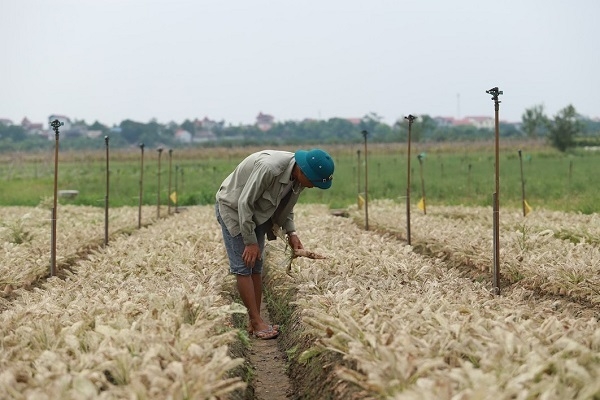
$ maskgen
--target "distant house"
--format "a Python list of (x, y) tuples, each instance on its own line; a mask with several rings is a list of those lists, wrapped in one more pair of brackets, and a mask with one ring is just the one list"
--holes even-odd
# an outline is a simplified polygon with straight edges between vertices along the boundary
[(44, 128), (42, 123), (33, 123), (26, 117), (22, 120), (21, 124), (22, 128), (29, 134), (34, 135), (42, 135), (44, 132)]
[(175, 136), (175, 140), (182, 143), (191, 143), (192, 141), (192, 134), (188, 131), (180, 128), (176, 130), (174, 136)]
[(54, 114), (48, 117), (49, 130), (53, 128), (50, 124), (55, 120), (59, 120), (58, 121), (63, 123), (63, 126), (58, 130), (69, 130), (72, 128), (72, 124), (70, 119), (66, 116), (62, 115)]
[(86, 135), (86, 137), (93, 139), (100, 137), (103, 133), (102, 130), (87, 130)]
[(468, 121), (469, 124), (477, 128), (484, 129), (493, 129), (495, 125), (495, 121), (494, 118), (486, 116), (469, 116), (464, 118), (464, 119)]
[(362, 121), (362, 119), (360, 118), (345, 118), (345, 120), (349, 122), (353, 125), (358, 126)]
[(455, 121), (456, 120), (452, 117), (447, 117), (437, 116), (439, 117), (434, 117), (433, 119), (439, 127), (446, 127), (453, 126)]
[(263, 131), (267, 131), (271, 129), (274, 122), (274, 117), (270, 115), (260, 112), (256, 118), (256, 125), (259, 129)]
[(192, 141), (196, 143), (202, 143), (217, 140), (217, 136), (214, 132), (214, 129), (222, 125), (222, 123), (212, 120), (205, 116), (202, 120), (195, 119), (193, 123), (194, 124), (195, 132), (193, 136)]
[(0, 124), (7, 126), (9, 126), (13, 125), (13, 124), (12, 120), (3, 118), (0, 118)]
[(194, 121), (194, 125), (196, 129), (196, 131), (206, 130), (207, 131), (212, 131), (215, 127), (219, 125), (219, 123), (213, 120), (212, 120), (205, 116), (202, 120), (195, 119)]
[(460, 126), (472, 126), (476, 128), (483, 129), (490, 129), (494, 128), (495, 124), (494, 118), (486, 116), (468, 116), (460, 119), (456, 119), (452, 117), (443, 117), (439, 116), (433, 118), (439, 127)]

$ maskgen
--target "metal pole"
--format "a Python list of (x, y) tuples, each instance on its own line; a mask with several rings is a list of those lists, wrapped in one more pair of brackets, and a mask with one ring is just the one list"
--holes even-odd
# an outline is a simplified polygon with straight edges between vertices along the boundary
[(143, 183), (144, 161), (144, 145), (142, 142), (139, 146), (141, 150), (141, 163), (140, 172), (139, 191), (139, 195), (138, 218), (138, 229), (141, 229), (142, 210), (143, 194)]
[(520, 163), (521, 184), (522, 188), (522, 206), (523, 216), (525, 217), (527, 213), (526, 211), (525, 200), (526, 199), (525, 194), (525, 184), (523, 171), (522, 154), (521, 150), (519, 149), (518, 151)]
[(176, 165), (175, 170), (175, 194), (176, 192), (175, 201), (175, 213), (178, 213), (178, 175), (179, 165)]
[(568, 188), (570, 191), (571, 183), (573, 168), (573, 160), (570, 160), (569, 163), (568, 181)]
[(184, 189), (184, 170), (182, 166), (181, 171), (181, 185), (180, 192), (183, 193)]
[(423, 211), (426, 216), (426, 202), (425, 187), (424, 183), (423, 164), (423, 155), (419, 153), (418, 158), (420, 166), (421, 187), (423, 204)]
[(171, 193), (171, 178), (172, 172), (171, 174), (172, 168), (172, 154), (173, 150), (171, 149), (170, 148), (168, 152), (169, 156), (169, 168), (168, 187), (168, 215), (170, 215), (171, 211), (171, 203), (170, 199)]
[(407, 242), (410, 246), (411, 242), (410, 215), (410, 177), (411, 171), (410, 167), (411, 155), (411, 133), (413, 121), (417, 118), (410, 114), (404, 118), (408, 121), (408, 151), (407, 158), (408, 162), (407, 169), (407, 186), (406, 193), (407, 191), (406, 202), (407, 224)]
[(499, 233), (499, 150), (499, 95), (504, 93), (497, 88), (499, 87), (495, 87), (485, 92), (491, 95), (495, 105), (495, 191), (493, 195), (493, 227), (494, 231), (493, 238), (494, 242), (493, 269), (493, 285), (495, 294), (500, 295), (500, 286)]
[(59, 127), (65, 124), (56, 119), (50, 123), (51, 126), (55, 132), (55, 143), (54, 166), (54, 190), (53, 205), (51, 219), (51, 249), (50, 272), (51, 277), (56, 275), (56, 239), (57, 217), (57, 196), (58, 166), (59, 135)]
[(163, 149), (164, 148), (159, 148), (157, 149), (158, 153), (158, 171), (157, 196), (157, 219), (161, 218), (160, 217), (160, 185), (161, 165), (161, 156)]
[(109, 167), (109, 137), (105, 135), (106, 157), (106, 182), (105, 205), (105, 229), (104, 242), (104, 246), (108, 246), (108, 232), (109, 198), (109, 174), (110, 176)]
[(472, 165), (470, 162), (468, 165), (467, 185), (467, 195), (469, 198), (472, 197), (471, 180), (471, 175)]
[(357, 150), (357, 161), (358, 181), (357, 185), (358, 191), (358, 195), (360, 195), (361, 191), (361, 181), (360, 177), (361, 173), (361, 168), (360, 161), (361, 163), (361, 158), (360, 153), (361, 155), (361, 149)]
[(367, 146), (367, 139), (368, 133), (365, 129), (364, 131), (363, 129), (362, 134), (364, 138), (364, 148), (365, 170), (365, 191), (364, 189), (365, 195), (365, 230), (369, 230), (368, 213), (368, 177)]

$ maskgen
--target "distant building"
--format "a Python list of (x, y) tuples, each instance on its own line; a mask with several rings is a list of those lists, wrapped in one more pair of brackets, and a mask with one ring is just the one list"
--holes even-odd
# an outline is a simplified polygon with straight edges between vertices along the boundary
[(13, 124), (12, 120), (3, 118), (0, 118), (0, 124), (7, 126), (9, 126), (13, 125)]
[(179, 142), (184, 143), (191, 143), (192, 141), (192, 134), (188, 131), (180, 128), (176, 130), (174, 135), (176, 140)]
[(86, 135), (86, 137), (93, 139), (98, 138), (103, 134), (102, 130), (87, 130)]
[(195, 127), (196, 131), (206, 130), (207, 131), (211, 131), (216, 127), (220, 124), (219, 123), (213, 120), (212, 120), (205, 116), (202, 120), (195, 119), (193, 123)]
[(267, 131), (271, 129), (274, 122), (274, 117), (270, 115), (260, 112), (256, 118), (256, 125), (259, 129), (263, 131)]
[(455, 119), (452, 117), (447, 117), (437, 116), (439, 117), (434, 117), (433, 119), (439, 127), (446, 127), (453, 126), (454, 124)]
[(484, 129), (493, 129), (495, 125), (495, 121), (494, 118), (486, 116), (469, 116), (464, 118), (471, 125), (477, 128)]
[(472, 126), (476, 128), (483, 129), (493, 129), (495, 125), (495, 121), (494, 118), (486, 116), (468, 116), (460, 119), (456, 119), (452, 117), (445, 117), (440, 116), (432, 118), (439, 127), (464, 126)]
[(193, 123), (195, 129), (195, 133), (193, 136), (192, 141), (196, 143), (201, 143), (218, 140), (214, 130), (216, 128), (222, 126), (222, 123), (212, 120), (205, 116), (202, 120), (195, 119)]
[(41, 135), (45, 132), (44, 131), (43, 123), (33, 123), (26, 117), (22, 120), (21, 124), (22, 128), (29, 134), (34, 135)]
[(360, 118), (344, 118), (345, 120), (349, 122), (353, 125), (358, 126), (362, 121), (362, 119)]

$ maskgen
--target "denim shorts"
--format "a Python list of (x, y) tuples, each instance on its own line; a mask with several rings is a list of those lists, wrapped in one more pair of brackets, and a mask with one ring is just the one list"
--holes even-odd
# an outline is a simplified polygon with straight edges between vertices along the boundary
[(220, 215), (217, 203), (215, 207), (216, 217), (221, 227), (225, 246), (229, 260), (231, 274), (241, 275), (260, 274), (262, 273), (263, 261), (262, 256), (264, 248), (267, 224), (260, 225), (255, 228), (255, 233), (257, 237), (261, 258), (257, 259), (253, 268), (247, 267), (244, 262), (242, 257), (245, 247), (241, 233), (232, 237)]

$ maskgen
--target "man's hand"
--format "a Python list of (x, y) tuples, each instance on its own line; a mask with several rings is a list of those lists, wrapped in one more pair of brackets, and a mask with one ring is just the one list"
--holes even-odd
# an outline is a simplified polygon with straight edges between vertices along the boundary
[(289, 235), (288, 238), (288, 242), (291, 248), (295, 250), (302, 249), (303, 249), (303, 246), (298, 236), (299, 235)]
[(253, 244), (246, 245), (242, 256), (243, 260), (247, 268), (253, 268), (255, 264), (256, 260), (260, 259), (260, 250), (259, 245), (255, 243)]

